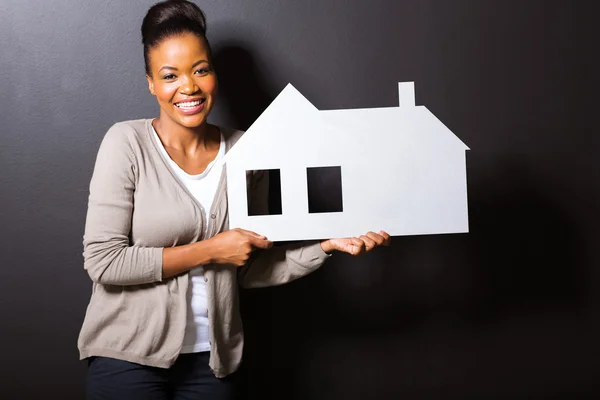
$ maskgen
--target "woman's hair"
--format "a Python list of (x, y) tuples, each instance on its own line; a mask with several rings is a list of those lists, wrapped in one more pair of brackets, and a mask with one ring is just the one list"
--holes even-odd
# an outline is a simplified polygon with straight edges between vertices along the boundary
[(186, 0), (166, 0), (153, 5), (148, 11), (143, 20), (141, 29), (142, 37), (142, 42), (144, 46), (144, 57), (146, 74), (150, 75), (150, 68), (149, 51), (163, 40), (170, 37), (180, 35), (186, 33), (193, 33), (205, 41), (210, 58), (211, 55), (210, 46), (206, 37), (206, 22), (205, 15), (201, 9), (195, 4)]

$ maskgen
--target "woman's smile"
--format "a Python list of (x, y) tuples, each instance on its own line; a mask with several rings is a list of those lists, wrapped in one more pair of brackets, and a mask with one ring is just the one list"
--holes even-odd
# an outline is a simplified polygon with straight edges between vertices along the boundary
[(179, 101), (173, 104), (177, 108), (180, 113), (187, 115), (192, 115), (201, 112), (204, 106), (206, 99), (202, 98), (195, 98), (191, 99), (187, 99)]

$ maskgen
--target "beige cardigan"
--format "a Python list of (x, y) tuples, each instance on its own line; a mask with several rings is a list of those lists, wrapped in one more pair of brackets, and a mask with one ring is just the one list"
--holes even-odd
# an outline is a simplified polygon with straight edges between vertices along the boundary
[[(93, 356), (111, 357), (150, 366), (168, 368), (176, 361), (182, 346), (187, 313), (186, 294), (190, 280), (188, 273), (162, 280), (162, 248), (191, 243), (208, 238), (228, 229), (227, 200), (225, 170), (222, 174), (211, 210), (205, 210), (178, 180), (152, 137), (151, 119), (117, 123), (109, 129), (100, 146), (91, 183), (84, 239), (84, 266), (93, 282), (93, 290), (78, 341), (81, 359)], [(328, 257), (317, 242), (272, 247), (264, 251), (255, 251), (249, 263), (240, 269), (230, 265), (205, 265), (205, 272), (210, 328), (210, 366), (217, 377), (223, 377), (235, 371), (240, 364), (244, 339), (238, 301), (238, 284), (248, 288), (283, 284), (316, 270)], [(256, 173), (249, 178), (250, 207), (257, 210), (266, 208), (266, 178)], [(240, 131), (221, 129), (225, 137), (228, 151), (241, 135)]]

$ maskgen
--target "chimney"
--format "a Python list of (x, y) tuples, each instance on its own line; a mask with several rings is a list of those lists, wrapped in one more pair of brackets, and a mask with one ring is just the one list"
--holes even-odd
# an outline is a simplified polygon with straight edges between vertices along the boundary
[(415, 95), (414, 82), (398, 82), (399, 100), (399, 107), (415, 107)]

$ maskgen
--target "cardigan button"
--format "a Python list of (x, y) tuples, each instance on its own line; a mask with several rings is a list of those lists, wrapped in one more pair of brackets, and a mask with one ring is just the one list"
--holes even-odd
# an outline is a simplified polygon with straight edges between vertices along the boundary
[(214, 213), (210, 215), (211, 219), (216, 219), (216, 213), (215, 215)]

